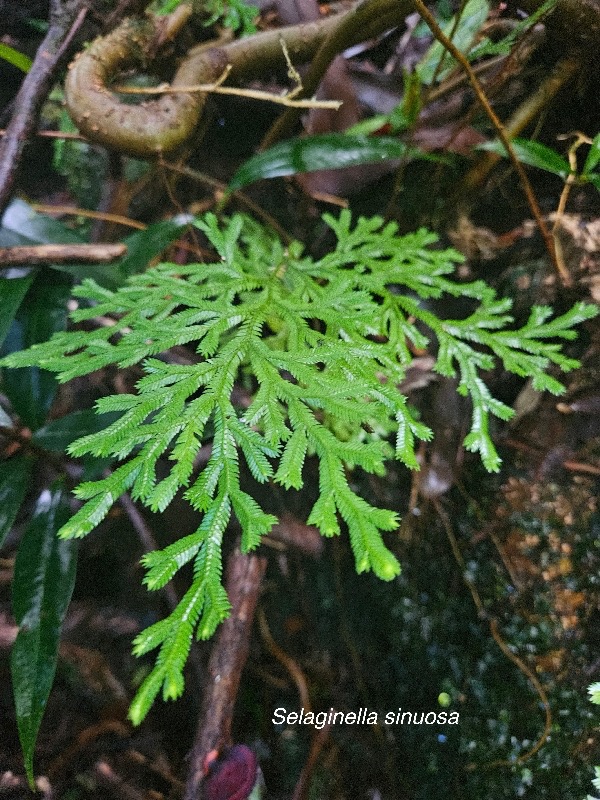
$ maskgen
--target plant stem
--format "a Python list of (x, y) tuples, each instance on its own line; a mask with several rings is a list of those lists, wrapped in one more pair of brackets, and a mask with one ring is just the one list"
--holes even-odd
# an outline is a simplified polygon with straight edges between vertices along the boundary
[[(310, 96), (314, 93), (334, 57), (350, 46), (367, 39), (376, 37), (391, 28), (398, 26), (412, 10), (412, 0), (366, 0), (341, 18), (338, 24), (321, 43), (312, 60), (310, 68), (303, 80), (303, 88), (301, 96)], [(262, 141), (260, 149), (266, 149), (278, 141), (289, 137), (301, 114), (301, 110), (289, 108), (279, 117)]]

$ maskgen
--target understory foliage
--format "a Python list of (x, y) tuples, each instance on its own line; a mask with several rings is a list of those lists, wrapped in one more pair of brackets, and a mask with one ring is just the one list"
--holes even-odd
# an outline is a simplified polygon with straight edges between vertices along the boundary
[[(255, 549), (277, 520), (240, 486), (241, 460), (258, 483), (273, 480), (286, 488), (301, 489), (306, 456), (318, 460), (320, 494), (307, 519), (326, 536), (338, 535), (343, 523), (349, 534), (358, 572), (372, 570), (385, 581), (394, 578), (401, 568), (381, 536), (399, 525), (396, 512), (375, 507), (357, 493), (348, 479), (353, 467), (381, 476), (387, 459), (395, 458), (416, 470), (416, 441), (432, 437), (398, 388), (417, 351), (435, 346), (435, 371), (444, 376), (458, 376), (458, 392), (471, 398), (472, 420), (465, 447), (479, 453), (487, 470), (498, 470), (499, 459), (489, 434), (490, 415), (508, 420), (513, 410), (492, 397), (481, 374), (501, 362), (505, 370), (532, 379), (535, 389), (561, 393), (563, 386), (545, 371), (552, 364), (567, 372), (578, 363), (562, 354), (559, 339), (574, 339), (574, 326), (595, 314), (595, 309), (582, 303), (554, 320), (548, 307), (535, 307), (523, 327), (509, 330), (511, 300), (498, 298), (484, 282), (457, 284), (447, 277), (462, 258), (456, 251), (433, 249), (437, 237), (425, 229), (400, 238), (396, 225), (376, 217), (352, 223), (349, 211), (336, 218), (325, 216), (337, 239), (336, 249), (317, 262), (304, 254), (300, 243), (284, 247), (272, 233), (240, 214), (221, 225), (212, 214), (196, 221), (219, 255), (213, 264), (165, 264), (132, 277), (115, 292), (87, 279), (75, 291), (83, 301), (72, 315), (73, 322), (88, 322), (88, 330), (71, 330), (4, 360), (7, 367), (36, 365), (56, 373), (62, 382), (114, 364), (124, 369), (141, 363), (144, 373), (133, 394), (120, 394), (98, 400), (97, 413), (120, 415), (100, 431), (77, 440), (70, 448), (71, 455), (115, 456), (123, 463), (105, 478), (80, 484), (75, 493), (85, 504), (61, 529), (61, 537), (83, 537), (99, 524), (119, 496), (126, 491), (153, 511), (164, 511), (180, 489), (202, 519), (197, 531), (144, 558), (148, 590), (161, 589), (185, 563), (194, 562), (193, 582), (174, 612), (139, 635), (134, 648), (139, 656), (159, 647), (156, 663), (129, 710), (133, 722), (141, 722), (161, 688), (164, 699), (178, 697), (183, 690), (183, 669), (193, 636), (208, 638), (230, 610), (221, 580), (223, 535), (233, 515), (241, 525), (243, 550)], [(428, 301), (446, 295), (471, 297), (473, 310), (465, 319), (440, 320), (430, 309)], [(192, 344), (197, 355), (194, 363), (179, 363), (169, 349)], [(233, 387), (242, 385), (249, 399), (244, 408), (235, 407)], [(198, 450), (210, 439), (212, 445), (209, 461), (197, 467)], [(157, 478), (157, 461), (165, 457), (171, 465), (167, 477)], [(103, 315), (115, 324), (90, 327), (89, 321)]]

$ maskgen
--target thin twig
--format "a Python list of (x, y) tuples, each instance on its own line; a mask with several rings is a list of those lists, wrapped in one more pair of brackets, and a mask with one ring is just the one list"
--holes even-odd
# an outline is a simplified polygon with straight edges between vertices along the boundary
[(592, 145), (592, 140), (580, 132), (574, 133), (575, 139), (574, 143), (570, 147), (568, 153), (570, 172), (566, 179), (559, 201), (552, 229), (552, 234), (554, 241), (558, 263), (562, 274), (570, 275), (564, 260), (564, 255), (559, 233), (563, 220), (567, 202), (572, 188), (576, 181), (577, 177), (577, 149), (583, 144)]
[(600, 466), (571, 460), (565, 460), (562, 465), (566, 470), (588, 474), (596, 476), (600, 476)]
[(537, 693), (545, 713), (545, 725), (542, 733), (532, 747), (514, 761), (510, 760), (498, 760), (482, 766), (489, 768), (499, 766), (511, 766), (515, 763), (520, 765), (535, 755), (547, 740), (550, 734), (552, 726), (552, 718), (550, 706), (546, 692), (534, 672), (525, 664), (521, 658), (511, 651), (499, 633), (497, 620), (490, 619), (490, 631), (495, 641), (506, 657), (514, 663), (517, 667), (528, 679)]
[(308, 757), (303, 767), (292, 796), (292, 800), (307, 800), (312, 776), (322, 750), (328, 739), (330, 734), (331, 725), (325, 725), (323, 728), (315, 731), (312, 738)]
[[(559, 61), (548, 75), (531, 95), (527, 97), (524, 101), (504, 123), (504, 129), (509, 139), (516, 137), (530, 124), (537, 118), (555, 96), (577, 72), (580, 67), (580, 62), (576, 59), (568, 57)], [(475, 192), (483, 183), (492, 169), (502, 158), (501, 154), (490, 152), (484, 152), (478, 162), (472, 167), (464, 178), (463, 183), (470, 191)]]
[(105, 761), (101, 760), (96, 763), (94, 767), (94, 776), (99, 783), (109, 789), (112, 794), (122, 800), (146, 800), (147, 794), (136, 789), (128, 784), (121, 776), (114, 772), (111, 766)]
[[(72, 132), (49, 130), (38, 130), (33, 135), (44, 138), (71, 140), (86, 142), (88, 141), (85, 137), (78, 133)], [(0, 129), (0, 137), (3, 137), (7, 135), (7, 129)]]
[(518, 176), (529, 205), (545, 243), (551, 261), (566, 287), (571, 285), (571, 279), (569, 274), (564, 275), (561, 271), (556, 255), (554, 240), (543, 216), (536, 197), (526, 173), (513, 148), (504, 127), (492, 107), (481, 85), (468, 60), (464, 55), (444, 33), (431, 13), (421, 0), (412, 0), (414, 6), (428, 26), (437, 40), (441, 43), (462, 67), (466, 73), (475, 93), (485, 112), (492, 123), (500, 140), (504, 146)]
[(307, 714), (312, 711), (312, 705), (310, 699), (307, 680), (302, 670), (294, 658), (287, 653), (275, 642), (268, 625), (265, 614), (262, 608), (258, 611), (258, 620), (261, 636), (269, 652), (278, 660), (291, 676), (298, 690), (301, 706)]
[(233, 87), (226, 87), (221, 85), (228, 75), (232, 68), (230, 64), (217, 81), (212, 83), (173, 87), (169, 84), (165, 83), (155, 87), (139, 87), (117, 86), (112, 87), (113, 91), (120, 94), (145, 95), (181, 94), (207, 93), (236, 96), (270, 102), (292, 108), (323, 108), (337, 110), (342, 106), (342, 101), (330, 100), (304, 99), (295, 100), (293, 96), (293, 92), (297, 93), (302, 87), (296, 87), (291, 93), (281, 94), (275, 94), (267, 91)]
[(95, 211), (73, 206), (32, 204), (32, 210), (41, 213), (47, 214), (70, 215), (79, 216), (106, 221), (140, 230), (146, 230), (148, 226), (146, 224), (122, 215), (105, 212)]
[[(119, 497), (119, 503), (127, 515), (140, 541), (145, 553), (152, 552), (158, 549), (158, 545), (153, 533), (149, 526), (127, 492)], [(170, 610), (172, 612), (178, 607), (179, 599), (172, 583), (168, 582), (163, 588), (163, 592)]]
[[(259, 205), (252, 200), (239, 190), (238, 190), (227, 196), (227, 200), (233, 198), (242, 205), (248, 208), (271, 227), (280, 237), (285, 244), (291, 244), (292, 238), (288, 232), (269, 214)], [(188, 177), (200, 183), (207, 185), (225, 197), (227, 190), (227, 184), (199, 171), (182, 164), (177, 164), (160, 159), (160, 163), (164, 168), (174, 172)]]

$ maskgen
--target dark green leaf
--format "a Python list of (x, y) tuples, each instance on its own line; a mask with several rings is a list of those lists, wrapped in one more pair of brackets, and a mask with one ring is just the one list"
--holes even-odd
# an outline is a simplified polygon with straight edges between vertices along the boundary
[(151, 225), (145, 230), (136, 232), (128, 237), (124, 241), (128, 249), (127, 254), (119, 263), (119, 271), (124, 279), (130, 276), (144, 271), (152, 259), (160, 253), (176, 239), (182, 230), (182, 225), (172, 220), (164, 220)]
[(596, 173), (595, 174), (591, 174), (587, 176), (588, 181), (599, 191), (600, 191), (600, 174)]
[(334, 133), (293, 139), (282, 142), (250, 159), (237, 171), (229, 185), (228, 190), (235, 191), (258, 180), (297, 174), (326, 169), (336, 169), (389, 159), (397, 159), (409, 155), (425, 158), (424, 154), (419, 151), (408, 148), (403, 142), (391, 137), (371, 137), (359, 135)]
[(586, 159), (583, 170), (583, 174), (586, 175), (594, 170), (597, 165), (600, 161), (600, 134), (599, 134), (594, 138)]
[[(3, 345), (2, 354), (10, 353), (49, 339), (54, 332), (64, 329), (66, 325), (67, 303), (70, 296), (71, 279), (67, 276), (54, 273), (52, 281), (48, 281), (44, 274), (39, 275), (29, 289), (24, 302), (19, 307)], [(29, 428), (36, 430), (44, 423), (56, 391), (56, 381), (51, 374), (36, 367), (16, 370), (4, 370), (3, 375), (3, 390), (10, 400), (15, 411)]]
[[(539, 168), (565, 179), (571, 171), (568, 161), (555, 151), (539, 142), (523, 139), (515, 139), (510, 142), (517, 157), (522, 163)], [(496, 140), (478, 146), (478, 149), (494, 152), (505, 157), (509, 157), (501, 141)]]
[(35, 743), (55, 674), (61, 628), (72, 593), (75, 579), (77, 549), (74, 542), (57, 539), (56, 531), (69, 515), (60, 491), (51, 492), (46, 489), (39, 498), (34, 516), (24, 535), (16, 558), (13, 587), (13, 611), (19, 630), (11, 655), (11, 670), (18, 728), (29, 782), (33, 789), (33, 756)]
[(32, 282), (33, 276), (29, 275), (28, 276), (19, 278), (0, 278), (0, 346), (2, 345), (12, 322), (24, 296)]
[(64, 453), (70, 444), (80, 438), (100, 431), (117, 420), (121, 414), (111, 413), (99, 415), (92, 409), (85, 410), (76, 411), (61, 418), (51, 421), (35, 432), (32, 437), (32, 442), (45, 450)]
[(23, 456), (15, 456), (0, 463), (0, 549), (13, 524), (27, 490), (29, 476), (31, 471), (32, 464), (31, 460)]
[(2, 227), (0, 231), (0, 246), (57, 243), (83, 243), (84, 239), (64, 225), (59, 221), (35, 212), (27, 203), (17, 198), (7, 208), (2, 219)]

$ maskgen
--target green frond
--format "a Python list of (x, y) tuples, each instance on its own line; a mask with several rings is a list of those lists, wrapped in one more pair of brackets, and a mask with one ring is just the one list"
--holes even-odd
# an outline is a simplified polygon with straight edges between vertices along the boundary
[(274, 458), (279, 454), (277, 450), (269, 446), (262, 436), (235, 417), (231, 417), (228, 421), (229, 427), (233, 434), (236, 444), (241, 448), (248, 466), (254, 479), (262, 483), (268, 480), (273, 474), (273, 468), (267, 458)]
[(251, 496), (241, 490), (237, 489), (231, 492), (231, 501), (234, 513), (242, 528), (242, 551), (247, 552), (258, 547), (264, 535), (268, 534), (277, 520), (275, 516), (265, 513)]
[(163, 676), (154, 669), (146, 678), (138, 690), (130, 706), (128, 713), (128, 717), (134, 725), (139, 725), (143, 721), (154, 702), (161, 688), (163, 681)]
[(297, 428), (287, 442), (281, 456), (278, 470), (275, 476), (275, 480), (286, 488), (300, 489), (303, 485), (302, 473), (308, 446), (308, 440), (305, 431), (301, 428)]
[(107, 492), (96, 497), (88, 501), (59, 531), (59, 536), (66, 539), (71, 538), (80, 538), (86, 535), (96, 528), (109, 512), (117, 497)]
[[(514, 411), (491, 395), (483, 374), (499, 365), (518, 376), (531, 378), (534, 388), (559, 394), (564, 388), (550, 367), (566, 372), (578, 363), (562, 354), (560, 341), (574, 338), (574, 327), (597, 314), (597, 308), (580, 303), (558, 318), (547, 307), (534, 307), (526, 323), (514, 330), (509, 300), (499, 299), (484, 282), (456, 283), (450, 275), (463, 257), (454, 250), (437, 249), (437, 236), (424, 229), (400, 237), (397, 224), (378, 217), (355, 220), (347, 208), (336, 218), (324, 215), (338, 242), (332, 251), (317, 261), (306, 255), (300, 242), (284, 246), (271, 231), (241, 214), (224, 221), (211, 214), (195, 221), (216, 251), (215, 263), (163, 264), (131, 277), (116, 292), (85, 279), (74, 292), (87, 301), (71, 314), (75, 322), (87, 322), (86, 329), (58, 333), (49, 341), (3, 359), (0, 365), (9, 368), (37, 366), (55, 373), (62, 382), (106, 367), (139, 365), (143, 373), (133, 392), (100, 399), (95, 406), (98, 413), (118, 414), (106, 427), (73, 443), (68, 451), (75, 456), (111, 457), (123, 462), (110, 475), (80, 485), (75, 493), (85, 503), (61, 530), (61, 536), (81, 537), (98, 525), (126, 490), (152, 511), (163, 511), (179, 491), (201, 516), (196, 532), (143, 557), (147, 589), (160, 589), (187, 563), (193, 562), (193, 581), (173, 614), (136, 637), (134, 651), (138, 656), (159, 648), (156, 663), (133, 701), (129, 718), (139, 724), (159, 693), (171, 700), (183, 692), (183, 669), (193, 637), (208, 638), (230, 611), (222, 582), (222, 542), (233, 513), (241, 526), (244, 552), (257, 547), (276, 521), (246, 489), (250, 477), (261, 484), (272, 479), (288, 490), (302, 488), (307, 457), (315, 460), (319, 471), (319, 494), (307, 520), (328, 537), (347, 530), (359, 572), (370, 570), (386, 581), (397, 575), (401, 567), (382, 539), (399, 524), (396, 512), (372, 506), (350, 483), (352, 468), (381, 476), (393, 455), (411, 469), (418, 469), (416, 442), (430, 440), (432, 431), (417, 419), (398, 388), (412, 364), (414, 348), (437, 351), (434, 369), (439, 374), (458, 378), (458, 392), (470, 398), (473, 419), (464, 445), (480, 455), (487, 470), (498, 470), (500, 461), (490, 434), (490, 417), (508, 420)], [(472, 310), (465, 319), (439, 319), (426, 301), (450, 295), (471, 298)], [(175, 346), (188, 346), (193, 364), (174, 363), (168, 351)], [(210, 448), (209, 460), (197, 458), (202, 447)], [(102, 325), (89, 324), (97, 315), (104, 318)]]
[(146, 553), (141, 560), (142, 564), (147, 570), (143, 583), (151, 590), (156, 590), (161, 588), (170, 581), (179, 569), (195, 557), (202, 544), (202, 536), (196, 532), (176, 541), (162, 550)]

